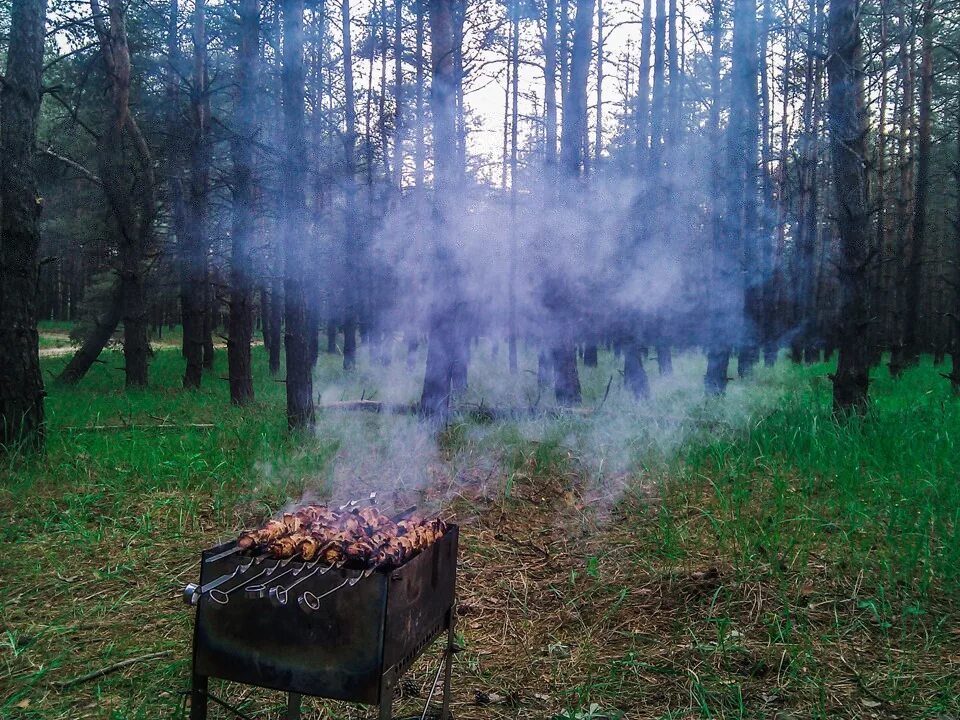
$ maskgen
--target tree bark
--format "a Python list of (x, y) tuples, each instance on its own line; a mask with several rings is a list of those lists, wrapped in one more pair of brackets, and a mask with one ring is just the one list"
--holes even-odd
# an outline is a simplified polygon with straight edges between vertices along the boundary
[[(565, 192), (574, 196), (579, 196), (578, 187), (584, 163), (584, 140), (587, 121), (587, 84), (590, 62), (594, 8), (594, 0), (577, 0), (573, 40), (569, 66), (569, 76), (563, 108), (560, 166), (565, 177)], [(581, 403), (581, 394), (574, 337), (572, 314), (574, 309), (564, 278), (547, 278), (546, 289), (547, 303), (552, 315), (551, 359), (554, 371), (554, 386), (556, 402), (561, 405), (572, 405)]]
[(394, 34), (393, 38), (394, 70), (394, 101), (395, 105), (394, 118), (393, 163), (393, 183), (397, 189), (398, 193), (402, 190), (403, 176), (403, 163), (404, 119), (403, 113), (404, 101), (403, 74), (403, 39), (402, 35), (403, 23), (403, 0), (394, 0)]
[(231, 264), (230, 305), (227, 353), (230, 397), (233, 404), (240, 406), (253, 402), (254, 397), (251, 360), (251, 346), (253, 331), (253, 286), (251, 250), (255, 202), (253, 167), (253, 148), (258, 132), (256, 121), (257, 68), (259, 43), (259, 0), (241, 0), (238, 10), (240, 26), (240, 41), (237, 56), (237, 82), (238, 94), (235, 121), (235, 135), (231, 144), (234, 169), (233, 198), (233, 226), (231, 240)]
[(865, 167), (867, 126), (864, 99), (859, 12), (859, 0), (831, 0), (829, 15), (828, 99), (831, 147), (838, 229), (841, 246), (839, 356), (837, 371), (833, 378), (834, 411), (838, 414), (866, 411), (868, 399), (869, 369), (869, 349), (863, 338), (868, 322), (868, 301), (866, 281), (869, 213), (867, 209)]
[(284, 298), (287, 420), (290, 429), (301, 429), (313, 426), (314, 410), (308, 328), (308, 315), (305, 264), (309, 256), (309, 242), (306, 202), (305, 154), (304, 97), (305, 78), (303, 48), (303, 0), (283, 0), (283, 58), (282, 81), (283, 125), (285, 140), (283, 163), (284, 184), (281, 203), (283, 222), (285, 258), (284, 267)]
[(732, 209), (739, 215), (739, 235), (742, 241), (744, 276), (742, 326), (738, 356), (738, 375), (742, 378), (749, 377), (759, 359), (764, 309), (763, 295), (765, 271), (763, 257), (765, 238), (761, 237), (759, 230), (757, 167), (759, 148), (760, 98), (758, 89), (759, 69), (757, 16), (757, 0), (743, 0), (743, 8), (736, 6), (737, 22), (743, 26), (739, 33), (735, 28), (734, 43), (734, 67), (732, 117), (736, 112), (738, 137), (734, 140), (739, 159), (737, 166), (739, 177), (733, 181), (743, 189), (738, 191), (741, 205)]
[(208, 273), (208, 257), (209, 243), (207, 233), (209, 180), (211, 156), (208, 136), (210, 109), (207, 82), (206, 21), (205, 0), (196, 0), (192, 25), (192, 38), (194, 53), (190, 106), (192, 118), (190, 149), (190, 169), (188, 214), (189, 218), (180, 237), (181, 297), (183, 336), (183, 354), (186, 360), (183, 388), (200, 388), (204, 361), (204, 348), (209, 330)]
[(909, 364), (915, 364), (921, 350), (920, 324), (922, 320), (921, 290), (924, 273), (923, 269), (928, 219), (931, 147), (931, 111), (934, 75), (933, 58), (933, 21), (936, 13), (933, 0), (923, 0), (921, 36), (922, 40), (920, 74), (920, 89), (917, 136), (917, 154), (911, 240), (905, 287), (904, 351)]
[(624, 382), (626, 386), (637, 400), (644, 400), (649, 399), (650, 393), (648, 377), (643, 364), (643, 349), (636, 338), (627, 338), (622, 347), (624, 358)]
[(510, 2), (510, 10), (512, 31), (510, 48), (512, 72), (511, 93), (511, 106), (512, 110), (510, 139), (510, 204), (511, 222), (509, 242), (508, 299), (508, 369), (511, 374), (518, 373), (517, 352), (517, 316), (516, 299), (518, 231), (517, 224), (518, 196), (518, 151), (519, 97), (519, 37), (520, 31), (518, 2)]
[(645, 167), (649, 148), (648, 130), (649, 124), (650, 62), (652, 27), (652, 0), (643, 0), (641, 23), (641, 38), (638, 77), (636, 136), (636, 167), (639, 173)]
[(431, 250), (433, 298), (429, 311), (429, 334), (426, 366), (420, 404), (421, 412), (438, 419), (446, 418), (458, 365), (465, 365), (462, 311), (458, 273), (454, 260), (447, 255), (447, 223), (457, 182), (456, 157), (456, 66), (454, 54), (453, 0), (429, 0), (432, 75), (431, 104), (433, 119), (434, 157), (433, 246)]
[[(98, 149), (100, 176), (118, 237), (118, 268), (121, 309), (120, 318), (124, 326), (125, 381), (127, 388), (147, 386), (149, 349), (147, 308), (144, 295), (143, 259), (151, 243), (156, 210), (153, 162), (147, 143), (130, 111), (131, 64), (125, 24), (126, 5), (120, 0), (109, 0), (107, 14), (103, 12), (99, 0), (91, 0), (95, 27), (110, 88), (110, 103), (107, 127), (101, 137)], [(133, 147), (137, 166), (133, 169), (124, 149), (125, 137)]]
[(343, 283), (345, 307), (343, 326), (344, 331), (343, 370), (352, 370), (356, 362), (356, 342), (357, 322), (361, 293), (360, 285), (358, 220), (356, 177), (356, 112), (354, 91), (353, 58), (352, 50), (350, 0), (342, 0), (341, 7), (345, 100), (344, 169), (345, 223), (344, 228), (345, 234), (343, 246)]
[(545, 148), (544, 159), (548, 179), (555, 176), (557, 159), (557, 98), (556, 94), (557, 74), (557, 17), (556, 0), (546, 0), (546, 12), (544, 40), (543, 44), (545, 91), (544, 97), (545, 105)]
[(37, 187), (34, 163), (37, 128), (42, 96), (43, 53), (45, 34), (46, 0), (13, 0), (10, 10), (10, 33), (5, 74), (0, 84), (0, 368), (0, 451), (22, 445), (42, 449), (44, 441), (44, 390), (39, 361), (37, 322), (38, 263), (37, 256), (40, 239), (38, 222), (42, 203)]

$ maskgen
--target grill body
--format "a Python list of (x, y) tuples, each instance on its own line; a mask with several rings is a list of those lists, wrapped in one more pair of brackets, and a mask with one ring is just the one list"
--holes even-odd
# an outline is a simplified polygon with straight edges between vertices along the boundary
[[(193, 653), (194, 683), (191, 720), (206, 718), (207, 679), (213, 677), (281, 691), (381, 706), (380, 718), (389, 718), (395, 683), (429, 644), (446, 630), (450, 650), (452, 643), (458, 538), (458, 527), (452, 524), (438, 541), (397, 569), (376, 572), (325, 597), (317, 611), (306, 613), (298, 605), (295, 598), (306, 589), (319, 595), (341, 584), (345, 578), (359, 575), (358, 571), (335, 570), (309, 578), (291, 590), (287, 605), (278, 606), (265, 599), (244, 597), (242, 588), (225, 604), (217, 604), (205, 592), (197, 603)], [(200, 586), (235, 570), (240, 559), (238, 555), (208, 560), (235, 545), (230, 543), (203, 552)], [(447, 651), (444, 701), (449, 695), (449, 655)], [(252, 577), (258, 571), (255, 566), (243, 574)]]

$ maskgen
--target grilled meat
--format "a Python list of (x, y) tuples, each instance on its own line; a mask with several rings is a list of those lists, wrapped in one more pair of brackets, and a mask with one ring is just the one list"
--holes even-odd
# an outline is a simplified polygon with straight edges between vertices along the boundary
[(245, 531), (239, 536), (238, 545), (243, 550), (259, 549), (268, 551), (278, 559), (298, 557), (306, 561), (318, 560), (326, 564), (344, 564), (354, 568), (393, 567), (403, 564), (442, 536), (446, 527), (441, 519), (425, 520), (414, 513), (396, 522), (375, 507), (369, 506), (346, 512), (338, 512), (325, 506), (307, 505), (267, 523), (259, 529)]

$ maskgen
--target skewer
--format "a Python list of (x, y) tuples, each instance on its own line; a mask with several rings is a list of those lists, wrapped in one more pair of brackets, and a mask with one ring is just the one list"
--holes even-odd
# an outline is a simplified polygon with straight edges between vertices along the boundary
[(202, 593), (207, 592), (218, 587), (229, 580), (235, 577), (240, 571), (239, 565), (233, 572), (224, 574), (201, 586), (196, 583), (190, 583), (185, 586), (183, 592), (183, 599), (186, 604), (191, 605), (196, 605)]
[(288, 569), (280, 573), (275, 577), (271, 577), (274, 571), (289, 564), (293, 557), (279, 561), (272, 569), (267, 570), (268, 579), (264, 582), (254, 585), (246, 585), (245, 590), (245, 595), (249, 598), (263, 598), (267, 593), (267, 585), (291, 573), (296, 577), (306, 566), (312, 567), (314, 563), (309, 563), (305, 565), (298, 565)]
[(359, 499), (353, 499), (343, 505), (338, 507), (338, 511), (340, 512), (344, 511), (347, 507), (353, 508), (361, 502)]
[(242, 551), (242, 549), (236, 544), (233, 548), (219, 553), (215, 555), (205, 558), (205, 562), (213, 562), (224, 558)]
[[(292, 583), (288, 586), (277, 585), (269, 590), (269, 597), (272, 604), (277, 607), (286, 605), (288, 597), (289, 590), (316, 574), (322, 569), (318, 567)], [(327, 571), (334, 566), (328, 566)]]
[(365, 570), (356, 576), (351, 578), (347, 578), (341, 583), (335, 587), (323, 593), (319, 596), (309, 591), (304, 592), (298, 599), (298, 603), (304, 612), (313, 612), (319, 609), (320, 604), (320, 600), (332, 594), (345, 587), (351, 587), (357, 584), (361, 580), (368, 577), (377, 569), (376, 565)]
[(279, 566), (279, 562), (273, 566), (265, 569), (245, 581), (240, 583), (226, 591), (215, 589), (211, 590), (209, 594), (210, 599), (219, 604), (227, 604), (229, 601), (229, 596), (239, 589), (249, 584), (249, 582), (272, 572)]

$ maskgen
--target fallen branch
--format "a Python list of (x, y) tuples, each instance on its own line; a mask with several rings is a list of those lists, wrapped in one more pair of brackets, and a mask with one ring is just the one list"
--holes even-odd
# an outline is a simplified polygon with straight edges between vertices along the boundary
[(361, 399), (353, 401), (342, 401), (323, 404), (318, 405), (316, 409), (320, 411), (361, 411), (377, 413), (394, 414), (416, 414), (418, 411), (418, 406), (413, 404), (395, 404), (372, 400)]
[(55, 687), (63, 689), (107, 675), (116, 671), (144, 661), (152, 660), (174, 654), (172, 650), (164, 651), (152, 653), (124, 660), (100, 669), (65, 681), (56, 681), (52, 683)]
[(65, 431), (80, 432), (90, 431), (94, 432), (107, 431), (132, 430), (156, 430), (179, 429), (191, 428), (192, 429), (213, 429), (216, 425), (209, 423), (191, 423), (181, 424), (168, 423), (164, 424), (118, 424), (83, 426), (69, 426), (64, 428)]

